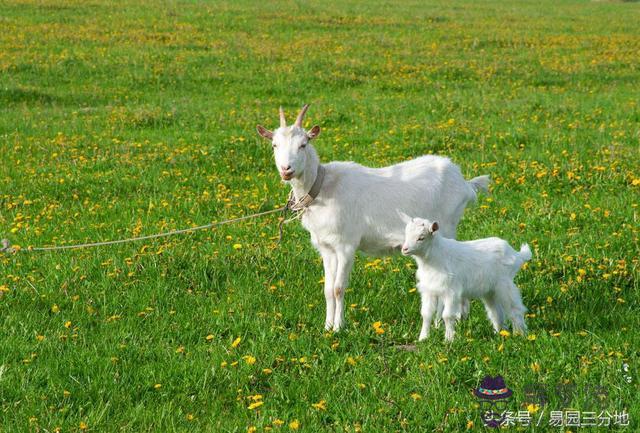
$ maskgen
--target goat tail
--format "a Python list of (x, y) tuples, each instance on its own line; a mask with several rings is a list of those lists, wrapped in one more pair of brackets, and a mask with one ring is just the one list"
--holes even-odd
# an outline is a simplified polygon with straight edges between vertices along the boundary
[(473, 188), (474, 192), (477, 193), (481, 191), (487, 193), (490, 182), (490, 177), (487, 175), (483, 175), (481, 176), (475, 177), (468, 181), (467, 181), (469, 185)]
[(530, 248), (527, 243), (523, 244), (522, 243), (519, 253), (518, 253), (523, 263), (529, 261), (532, 257), (532, 253)]

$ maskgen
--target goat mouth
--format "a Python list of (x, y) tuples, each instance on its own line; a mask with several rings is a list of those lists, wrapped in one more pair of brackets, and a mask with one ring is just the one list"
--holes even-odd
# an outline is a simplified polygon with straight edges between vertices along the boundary
[(294, 176), (294, 172), (290, 172), (286, 173), (281, 172), (280, 175), (282, 179), (287, 181), (292, 179)]

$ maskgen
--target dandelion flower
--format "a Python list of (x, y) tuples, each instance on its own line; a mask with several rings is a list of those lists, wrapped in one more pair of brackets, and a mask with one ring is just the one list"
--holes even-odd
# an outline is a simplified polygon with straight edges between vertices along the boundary
[(382, 322), (378, 321), (376, 322), (374, 322), (373, 325), (372, 325), (376, 333), (376, 334), (380, 335), (385, 333), (385, 331), (382, 327)]
[(325, 411), (326, 409), (326, 401), (324, 400), (320, 400), (319, 402), (311, 404), (313, 405), (311, 406), (317, 410), (320, 410)]
[(289, 423), (289, 428), (292, 430), (298, 430), (300, 426), (299, 420), (295, 419)]
[(263, 405), (265, 403), (262, 401), (256, 401), (252, 403), (248, 406), (249, 411), (257, 408)]
[(528, 404), (527, 407), (527, 409), (530, 414), (534, 414), (539, 411), (540, 406), (537, 404)]

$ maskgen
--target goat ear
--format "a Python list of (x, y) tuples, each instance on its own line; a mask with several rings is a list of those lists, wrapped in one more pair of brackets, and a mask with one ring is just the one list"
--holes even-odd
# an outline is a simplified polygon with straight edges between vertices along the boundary
[(307, 136), (310, 140), (316, 138), (320, 133), (320, 128), (318, 125), (314, 125), (307, 133)]
[(405, 225), (412, 221), (412, 218), (403, 212), (399, 210), (396, 210), (400, 218)]
[(273, 138), (273, 132), (270, 131), (265, 128), (261, 125), (257, 125), (257, 128), (256, 128), (259, 135), (267, 139), (272, 140)]
[(437, 222), (433, 222), (429, 230), (431, 233), (435, 233), (439, 228), (439, 224)]

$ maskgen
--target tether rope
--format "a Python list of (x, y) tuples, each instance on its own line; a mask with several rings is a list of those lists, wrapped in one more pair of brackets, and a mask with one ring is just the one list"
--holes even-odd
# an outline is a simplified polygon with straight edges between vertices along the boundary
[[(50, 251), (76, 249), (97, 247), (153, 239), (202, 230), (222, 225), (259, 217), (278, 212), (285, 213), (288, 208), (288, 205), (279, 208), (250, 215), (215, 222), (199, 226), (189, 228), (174, 230), (167, 232), (149, 235), (130, 238), (107, 241), (96, 242), (68, 245), (53, 246), (20, 248), (12, 247), (7, 239), (2, 239), (2, 247), (0, 247), (0, 252), (15, 252), (22, 251), (26, 252), (37, 251)], [(280, 233), (280, 240), (282, 237), (282, 225), (285, 220), (281, 221), (279, 229)]]

